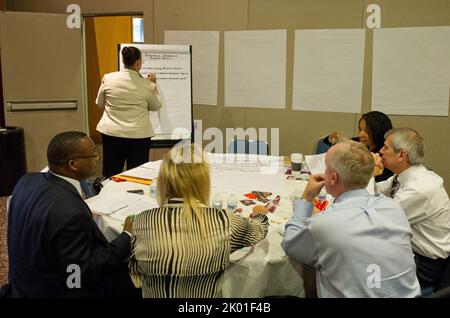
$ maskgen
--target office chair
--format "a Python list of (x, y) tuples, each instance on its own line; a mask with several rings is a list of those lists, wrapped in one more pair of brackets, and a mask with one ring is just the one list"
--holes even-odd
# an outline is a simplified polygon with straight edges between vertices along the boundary
[(247, 140), (233, 139), (228, 146), (228, 153), (241, 154), (248, 154), (269, 155), (269, 146), (267, 142), (263, 140)]
[[(432, 287), (430, 287), (431, 291), (431, 292), (428, 293), (419, 297), (420, 298), (450, 298), (450, 257), (448, 257), (443, 271), (434, 291)], [(422, 291), (424, 291), (423, 288)]]
[(331, 147), (325, 143), (324, 140), (325, 139), (320, 139), (317, 144), (317, 145), (316, 149), (315, 154), (321, 154), (327, 152), (327, 150)]
[(100, 177), (95, 178), (91, 177), (90, 178), (83, 180), (80, 181), (80, 185), (83, 193), (84, 193), (86, 199), (95, 196), (99, 194), (103, 186), (101, 182), (102, 178)]
[(443, 289), (439, 290), (435, 292), (430, 295), (423, 297), (420, 298), (450, 298), (450, 286)]

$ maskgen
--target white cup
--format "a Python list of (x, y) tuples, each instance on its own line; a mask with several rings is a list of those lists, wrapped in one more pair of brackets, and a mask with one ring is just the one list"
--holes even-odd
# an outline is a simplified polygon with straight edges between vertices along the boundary
[(292, 153), (291, 156), (291, 167), (292, 175), (299, 178), (301, 171), (303, 159), (303, 154), (299, 153)]

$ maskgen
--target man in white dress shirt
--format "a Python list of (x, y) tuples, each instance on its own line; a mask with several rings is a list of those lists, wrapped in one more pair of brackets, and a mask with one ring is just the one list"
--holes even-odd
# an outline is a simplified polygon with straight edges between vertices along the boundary
[[(326, 167), (325, 175), (311, 175), (301, 200), (294, 201), (293, 217), (287, 222), (282, 246), (288, 256), (297, 262), (317, 268), (317, 290), (319, 297), (415, 297), (420, 295), (420, 287), (416, 275), (416, 269), (411, 244), (411, 229), (401, 207), (393, 200), (381, 194), (373, 195), (365, 189), (374, 171), (374, 160), (365, 145), (352, 141), (332, 146), (327, 152), (325, 161)], [(312, 215), (313, 206), (312, 202), (324, 186), (329, 194), (336, 198), (334, 203), (325, 211)]]
[(449, 278), (444, 278), (445, 268), (448, 264), (448, 257), (450, 253), (450, 203), (448, 195), (444, 187), (442, 178), (422, 165), (424, 154), (424, 141), (417, 131), (410, 128), (396, 128), (386, 133), (384, 146), (380, 152), (382, 156), (382, 165), (393, 171), (395, 175), (385, 181), (377, 183), (377, 189), (386, 195), (390, 196), (401, 205), (408, 219), (412, 229), (412, 245), (417, 266), (417, 273), (422, 289), (430, 287), (437, 291), (450, 283)]

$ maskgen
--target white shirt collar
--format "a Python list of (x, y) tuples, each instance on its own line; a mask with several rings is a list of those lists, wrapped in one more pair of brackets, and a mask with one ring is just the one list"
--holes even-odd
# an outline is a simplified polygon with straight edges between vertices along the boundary
[(122, 71), (128, 72), (137, 76), (141, 78), (143, 78), (143, 76), (138, 72), (132, 69), (126, 68), (125, 67)]
[(400, 184), (400, 185), (404, 185), (405, 181), (409, 179), (412, 176), (416, 175), (417, 171), (427, 169), (422, 165), (418, 165), (416, 166), (412, 166), (402, 172), (398, 175), (397, 179)]
[(82, 198), (82, 192), (80, 182), (78, 180), (74, 179), (64, 176), (59, 175), (51, 171), (49, 172), (56, 176), (68, 182), (73, 185), (76, 189), (77, 191), (80, 195)]

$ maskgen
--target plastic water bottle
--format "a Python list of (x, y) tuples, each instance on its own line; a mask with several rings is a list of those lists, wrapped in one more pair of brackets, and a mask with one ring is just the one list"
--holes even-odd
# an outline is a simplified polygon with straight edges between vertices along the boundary
[(152, 182), (150, 185), (149, 192), (151, 198), (155, 198), (156, 197), (156, 193), (157, 189), (156, 182)]
[(315, 201), (314, 202), (314, 206), (321, 211), (323, 211), (327, 209), (329, 203), (327, 200), (327, 193), (325, 189), (323, 188), (320, 192)]
[(322, 201), (326, 201), (327, 199), (327, 193), (325, 189), (326, 188), (322, 188), (317, 198), (318, 198), (318, 200)]
[(237, 209), (238, 201), (235, 195), (236, 194), (231, 194), (228, 199), (227, 202), (227, 209), (233, 212)]
[(214, 197), (213, 202), (213, 208), (220, 209), (222, 209), (223, 203), (223, 202), (222, 198), (220, 194), (216, 194)]

